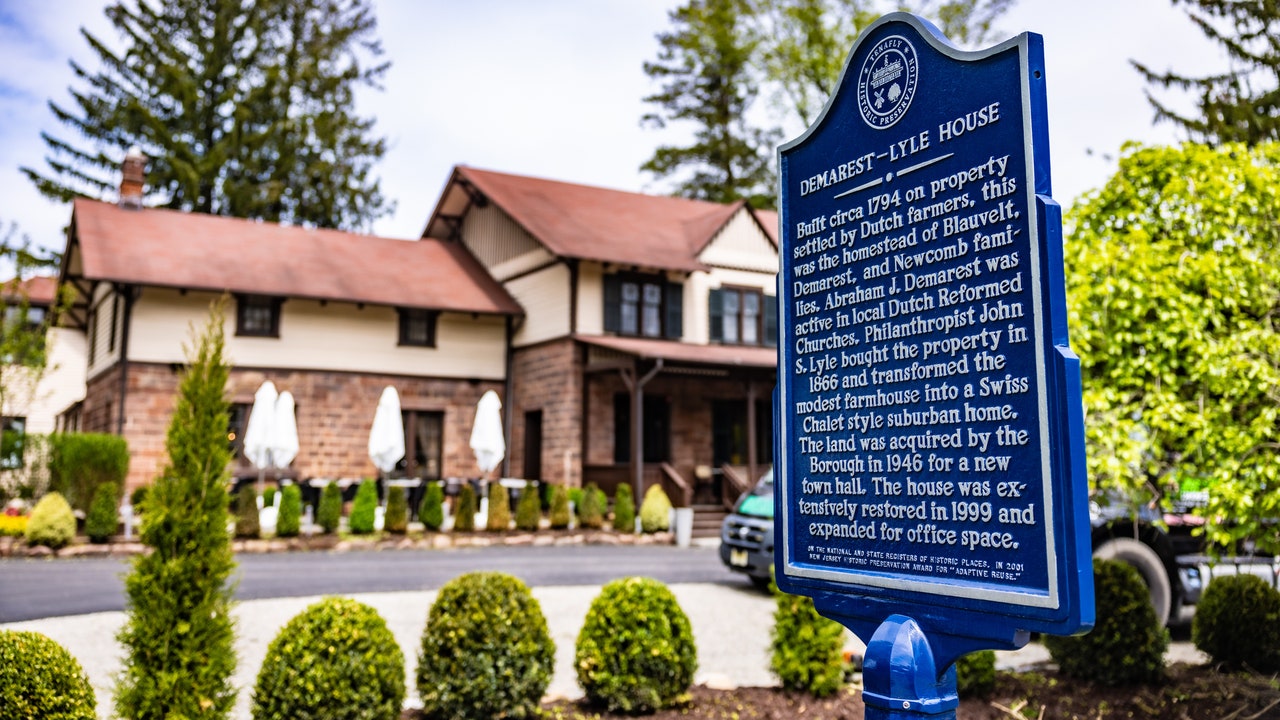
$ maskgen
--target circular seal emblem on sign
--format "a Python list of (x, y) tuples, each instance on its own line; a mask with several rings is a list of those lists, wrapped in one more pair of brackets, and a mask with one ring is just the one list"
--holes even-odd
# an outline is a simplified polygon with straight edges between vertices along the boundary
[(918, 59), (913, 45), (904, 37), (895, 35), (883, 39), (874, 46), (864, 61), (859, 72), (857, 90), (859, 108), (864, 121), (874, 129), (885, 129), (894, 125), (908, 110), (916, 92), (918, 80)]

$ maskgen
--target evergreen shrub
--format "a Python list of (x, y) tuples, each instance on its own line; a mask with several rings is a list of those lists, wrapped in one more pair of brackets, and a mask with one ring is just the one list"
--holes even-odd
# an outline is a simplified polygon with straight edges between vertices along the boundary
[(499, 572), (475, 572), (456, 577), (442, 587), (428, 614), (418, 661), (416, 679), (425, 717), (465, 720), (538, 717), (540, 701), (552, 677), (555, 647), (539, 604), (521, 580)]
[(511, 515), (510, 503), (507, 489), (497, 481), (489, 483), (488, 494), (488, 508), (486, 520), (486, 530), (492, 532), (504, 532), (510, 529)]
[(829, 697), (844, 686), (844, 661), (843, 656), (844, 626), (817, 613), (811, 597), (786, 594), (775, 589), (776, 606), (774, 616), (775, 623), (771, 635), (771, 669), (785, 689), (807, 692), (816, 697)]
[(555, 485), (553, 489), (549, 517), (550, 528), (559, 530), (567, 529), (571, 522), (571, 515), (568, 490), (562, 485)]
[(957, 691), (960, 698), (977, 697), (984, 698), (990, 696), (994, 692), (996, 684), (996, 653), (992, 650), (984, 650), (964, 655), (956, 661), (957, 685)]
[(673, 506), (665, 492), (659, 484), (654, 484), (647, 489), (640, 509), (642, 532), (650, 533), (670, 530), (670, 514)]
[(118, 507), (119, 491), (114, 482), (103, 482), (97, 489), (85, 522), (85, 533), (93, 543), (105, 543), (116, 533), (119, 522), (119, 514)]
[(273, 506), (277, 492), (277, 488), (273, 486), (265, 486), (262, 496), (264, 508)]
[(296, 485), (291, 484), (285, 486), (280, 490), (281, 496), (280, 506), (278, 511), (276, 529), (276, 536), (282, 538), (294, 537), (299, 536), (302, 511), (302, 498), (300, 488)]
[(315, 603), (289, 621), (272, 640), (258, 674), (252, 697), (252, 717), (256, 720), (274, 720), (280, 718), (323, 718), (327, 720), (398, 720), (401, 715), (405, 691), (404, 655), (382, 617), (371, 607), (350, 599), (330, 597)]
[(335, 482), (330, 482), (322, 489), (317, 512), (317, 523), (325, 534), (330, 534), (335, 532), (340, 528), (343, 506), (342, 492)]
[(577, 507), (578, 518), (580, 527), (591, 529), (599, 529), (603, 527), (604, 523), (605, 503), (601, 501), (601, 493), (595, 483), (589, 483), (581, 492), (581, 502)]
[(0, 718), (7, 720), (96, 720), (96, 698), (86, 674), (75, 657), (55, 641), (40, 633), (25, 631), (0, 630)]
[(629, 577), (607, 583), (591, 605), (576, 642), (575, 663), (578, 682), (588, 700), (612, 712), (635, 713), (652, 712), (685, 701), (697, 667), (696, 647), (690, 623), (675, 597), (663, 583), (649, 578)]
[(71, 543), (75, 538), (76, 520), (70, 505), (59, 492), (49, 492), (35, 506), (30, 513), (25, 533), (27, 544), (32, 545), (42, 545), (57, 550)]
[(475, 491), (468, 482), (460, 488), (457, 503), (453, 529), (457, 531), (470, 532), (475, 530), (475, 517), (477, 510), (477, 501)]
[(130, 495), (130, 503), (136, 512), (140, 512), (149, 492), (151, 485), (142, 485), (133, 489)]
[(257, 539), (261, 533), (256, 489), (251, 484), (246, 483), (238, 490), (236, 499), (235, 538), (240, 539)]
[(418, 519), (428, 531), (439, 531), (443, 525), (444, 521), (443, 499), (444, 495), (442, 486), (438, 482), (428, 481), (426, 489), (418, 511)]
[(570, 488), (567, 488), (567, 493), (569, 502), (572, 503), (574, 515), (580, 515), (582, 506), (582, 502), (584, 493), (583, 488), (579, 487), (574, 487)]
[(1096, 624), (1088, 634), (1072, 637), (1044, 636), (1043, 643), (1064, 674), (1075, 678), (1113, 686), (1155, 682), (1164, 677), (1164, 655), (1169, 641), (1168, 632), (1158, 621), (1146, 586), (1136, 569), (1119, 561), (1094, 559)]
[(379, 501), (376, 483), (374, 479), (365, 479), (360, 485), (353, 500), (352, 509), (348, 520), (350, 532), (354, 534), (370, 534), (375, 531), (376, 521), (376, 513)]
[(635, 532), (635, 505), (631, 486), (626, 484), (619, 484), (615, 491), (613, 523), (613, 528), (619, 532), (630, 533)]
[(529, 532), (538, 531), (541, 519), (541, 501), (536, 487), (530, 484), (523, 492), (517, 505), (516, 516), (516, 527), (520, 530)]
[(384, 528), (387, 532), (395, 534), (405, 534), (408, 526), (408, 506), (405, 488), (397, 486), (388, 488), (387, 504), (384, 519)]
[(151, 550), (135, 557), (132, 571), (124, 578), (128, 615), (117, 637), (124, 654), (116, 688), (114, 716), (140, 720), (167, 718), (225, 718), (230, 714), (238, 692), (232, 680), (236, 664), (230, 578), (236, 566), (228, 530), (228, 466), (231, 458), (226, 437), (229, 414), (225, 394), (230, 370), (223, 360), (225, 299), (212, 305), (204, 331), (194, 336), (165, 441), (168, 460), (146, 500), (146, 521), (142, 524), (141, 541)]
[(1251, 669), (1257, 672), (1270, 674), (1280, 670), (1280, 593), (1259, 576), (1243, 574), (1218, 577), (1209, 584), (1196, 608), (1192, 626), (1192, 640), (1197, 647), (1226, 669)]
[(111, 481), (118, 488), (124, 487), (129, 465), (129, 453), (126, 441), (122, 436), (103, 433), (58, 433), (49, 437), (49, 461), (50, 487), (62, 493), (74, 509), (87, 513), (98, 486)]

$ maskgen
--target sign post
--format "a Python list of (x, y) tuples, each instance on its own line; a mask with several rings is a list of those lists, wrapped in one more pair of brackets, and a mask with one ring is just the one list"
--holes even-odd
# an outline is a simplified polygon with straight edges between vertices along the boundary
[(1068, 344), (1059, 206), (1051, 199), (1042, 37), (1028, 32), (985, 51), (959, 51), (925, 20), (897, 12), (869, 25), (855, 44), (836, 93), (808, 132), (780, 149), (781, 267), (779, 277), (779, 349), (776, 565), (778, 586), (788, 593), (811, 595), (819, 611), (845, 624), (867, 643), (864, 698), (869, 719), (955, 717), (955, 659), (975, 650), (1021, 647), (1033, 631), (1066, 635), (1091, 628), (1094, 614), (1079, 364)]

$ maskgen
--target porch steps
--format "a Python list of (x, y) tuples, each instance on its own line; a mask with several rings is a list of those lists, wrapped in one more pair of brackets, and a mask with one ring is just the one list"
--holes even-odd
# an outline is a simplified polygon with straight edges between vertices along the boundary
[(692, 536), (694, 538), (714, 538), (719, 537), (722, 523), (728, 512), (721, 504), (694, 504)]

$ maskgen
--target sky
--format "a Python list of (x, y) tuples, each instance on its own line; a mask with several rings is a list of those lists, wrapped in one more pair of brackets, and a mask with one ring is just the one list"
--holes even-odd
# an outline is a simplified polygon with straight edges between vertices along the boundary
[[(682, 0), (424, 0), (374, 0), (383, 44), (392, 65), (381, 92), (365, 91), (357, 99), (357, 113), (376, 118), (375, 131), (389, 140), (389, 149), (377, 169), (384, 195), (396, 203), (394, 212), (373, 224), (374, 234), (407, 239), (419, 237), (455, 164), (639, 192), (663, 193), (667, 186), (638, 169), (661, 143), (679, 143), (688, 131), (674, 126), (661, 130), (641, 127), (639, 120), (649, 108), (641, 99), (659, 88), (643, 73), (643, 62), (657, 57), (657, 34), (669, 28), (668, 13)], [(1066, 208), (1082, 193), (1101, 186), (1114, 171), (1121, 145), (1128, 140), (1160, 145), (1182, 139), (1170, 125), (1153, 126), (1142, 79), (1128, 62), (1136, 58), (1156, 69), (1201, 74), (1225, 68), (1225, 57), (1167, 0), (1021, 0), (997, 22), (996, 41), (1030, 30), (1044, 36), (1054, 197)], [(70, 88), (82, 89), (68, 65), (71, 58), (92, 69), (99, 67), (79, 28), (111, 43), (118, 39), (102, 11), (106, 0), (0, 0), (0, 232), (13, 221), (37, 244), (62, 250), (70, 206), (42, 199), (18, 168), (47, 169), (41, 131), (74, 140), (73, 131), (57, 122), (48, 108), (49, 100), (68, 107)]]

